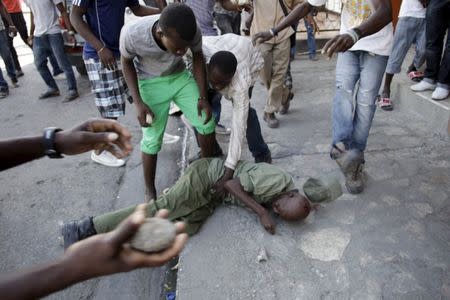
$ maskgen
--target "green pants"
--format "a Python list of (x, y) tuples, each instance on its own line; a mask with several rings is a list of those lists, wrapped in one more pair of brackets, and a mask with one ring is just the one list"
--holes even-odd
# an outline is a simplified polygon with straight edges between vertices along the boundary
[(164, 133), (169, 114), (171, 100), (180, 108), (184, 115), (196, 129), (200, 134), (204, 135), (213, 133), (215, 129), (215, 122), (213, 117), (207, 124), (203, 124), (206, 118), (204, 111), (201, 117), (198, 116), (197, 106), (199, 95), (198, 85), (190, 72), (186, 71), (166, 76), (143, 80), (139, 80), (139, 89), (143, 102), (153, 111), (154, 115), (153, 123), (148, 128), (142, 128), (143, 136), (141, 143), (141, 151), (147, 154), (157, 154), (161, 148)]
[[(186, 223), (186, 232), (191, 235), (196, 233), (207, 219), (223, 201), (210, 192), (213, 185), (221, 175), (223, 171), (217, 172), (212, 172), (208, 169), (210, 159), (202, 159), (193, 163), (171, 188), (164, 193), (158, 196), (156, 200), (150, 202), (147, 208), (147, 217), (154, 216), (159, 209), (168, 209), (170, 212), (169, 219), (173, 221), (182, 221)], [(135, 211), (136, 205), (100, 216), (94, 217), (93, 222), (97, 233), (103, 233), (108, 232), (116, 228), (118, 224)]]

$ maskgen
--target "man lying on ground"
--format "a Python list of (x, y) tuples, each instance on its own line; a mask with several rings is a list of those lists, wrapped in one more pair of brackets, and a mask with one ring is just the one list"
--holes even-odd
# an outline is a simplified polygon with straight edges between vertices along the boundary
[[(191, 235), (196, 234), (202, 225), (218, 206), (224, 203), (239, 205), (249, 208), (257, 214), (263, 227), (269, 232), (274, 234), (276, 225), (267, 208), (271, 207), (275, 213), (285, 220), (290, 221), (302, 220), (308, 216), (312, 207), (311, 203), (327, 202), (339, 197), (342, 192), (338, 182), (327, 184), (317, 180), (311, 179), (305, 183), (304, 190), (308, 196), (309, 200), (296, 189), (292, 178), (288, 173), (277, 167), (266, 163), (253, 163), (240, 161), (235, 169), (234, 178), (227, 181), (225, 187), (229, 194), (221, 196), (212, 189), (214, 185), (224, 172), (224, 161), (218, 158), (207, 158), (198, 160), (191, 164), (174, 185), (148, 204), (146, 210), (147, 214), (150, 218), (160, 209), (168, 209), (170, 212), (168, 216), (169, 220), (182, 220), (186, 225), (186, 232)], [(130, 207), (95, 217), (87, 217), (80, 220), (69, 222), (63, 225), (62, 232), (64, 240), (64, 247), (68, 247), (73, 243), (96, 234), (108, 232), (116, 228), (118, 224), (135, 210), (135, 206)]]

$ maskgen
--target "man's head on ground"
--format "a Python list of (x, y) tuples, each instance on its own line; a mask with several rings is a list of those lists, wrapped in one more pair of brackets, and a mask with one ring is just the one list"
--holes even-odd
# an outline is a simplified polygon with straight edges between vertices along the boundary
[(283, 219), (287, 221), (298, 221), (306, 218), (309, 214), (311, 210), (311, 205), (308, 199), (304, 196), (299, 193), (298, 190), (293, 190), (284, 193), (278, 196), (272, 204), (273, 211), (277, 214)]
[(226, 51), (218, 51), (212, 56), (208, 65), (208, 79), (210, 84), (214, 89), (219, 91), (223, 89), (230, 84), (234, 75), (236, 71), (237, 65), (237, 60), (233, 53)]
[(197, 26), (194, 14), (191, 8), (186, 5), (178, 3), (174, 3), (167, 6), (162, 12), (158, 23), (157, 34), (166, 49), (173, 54), (179, 56), (183, 56), (193, 40), (197, 32)]

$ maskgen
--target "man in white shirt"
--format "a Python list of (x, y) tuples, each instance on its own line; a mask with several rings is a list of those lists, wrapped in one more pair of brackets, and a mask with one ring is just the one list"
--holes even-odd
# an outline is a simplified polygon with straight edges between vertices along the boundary
[(412, 79), (419, 77), (423, 77), (423, 73), (416, 71), (422, 66), (425, 61), (425, 46), (426, 41), (425, 34), (425, 28), (426, 0), (404, 0), (401, 5), (399, 17), (394, 36), (393, 48), (387, 64), (385, 79), (383, 90), (378, 100), (378, 104), (380, 108), (386, 111), (393, 111), (393, 105), (390, 96), (391, 88), (391, 84), (394, 74), (400, 73), (402, 64), (412, 44), (415, 43), (416, 53), (411, 66), (409, 67), (408, 76)]
[[(364, 184), (362, 169), (365, 162), (364, 154), (371, 125), (376, 107), (375, 103), (392, 45), (393, 35), (391, 4), (390, 0), (345, 0), (343, 5), (340, 34), (331, 39), (324, 47), (323, 51), (330, 57), (335, 53), (339, 53), (336, 68), (336, 91), (333, 103), (332, 144), (330, 155), (332, 159), (336, 159), (346, 178), (346, 185), (349, 192), (354, 194), (363, 192)], [(306, 16), (315, 7), (324, 5), (327, 0), (309, 0), (297, 6), (286, 18), (277, 25), (265, 32), (257, 33), (253, 40), (263, 42), (270, 39), (280, 31)], [(356, 94), (356, 104), (352, 105), (354, 96)]]
[(224, 165), (225, 169), (223, 177), (219, 180), (215, 187), (217, 192), (223, 191), (223, 183), (232, 178), (237, 164), (241, 157), (242, 148), (245, 136), (248, 142), (248, 146), (256, 162), (261, 162), (272, 163), (271, 154), (269, 149), (262, 136), (260, 125), (255, 109), (250, 107), (250, 100), (253, 87), (264, 65), (264, 61), (261, 53), (258, 48), (253, 46), (252, 42), (249, 38), (233, 34), (226, 34), (219, 36), (209, 36), (203, 37), (203, 44), (202, 49), (207, 64), (208, 82), (210, 87), (216, 92), (220, 92), (226, 99), (231, 101), (233, 107), (231, 133), (227, 158)]
[(70, 22), (68, 14), (63, 4), (63, 0), (23, 0), (31, 8), (31, 17), (30, 36), (29, 38), (32, 43), (35, 65), (41, 76), (47, 86), (47, 90), (38, 97), (42, 99), (59, 96), (60, 92), (55, 80), (49, 70), (47, 63), (47, 58), (52, 52), (67, 77), (68, 92), (63, 102), (73, 101), (78, 97), (77, 84), (72, 67), (64, 51), (64, 42), (59, 23), (58, 10), (62, 17), (67, 28), (68, 28), (69, 42), (75, 43), (74, 32)]

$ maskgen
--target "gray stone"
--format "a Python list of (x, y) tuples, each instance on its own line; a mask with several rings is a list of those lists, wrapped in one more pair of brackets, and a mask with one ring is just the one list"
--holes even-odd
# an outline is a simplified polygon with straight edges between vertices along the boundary
[(173, 242), (175, 238), (176, 234), (176, 229), (175, 225), (171, 222), (165, 219), (154, 217), (156, 218), (147, 218), (144, 224), (140, 226), (139, 230), (130, 242), (131, 246), (136, 249), (141, 251), (148, 252), (157, 252), (165, 249), (169, 247)]
[(407, 204), (414, 215), (420, 218), (424, 218), (425, 217), (429, 214), (432, 214), (433, 212), (433, 208), (427, 203), (419, 202), (415, 202), (417, 203), (413, 203)]
[(323, 261), (331, 261), (340, 260), (346, 248), (349, 243), (352, 235), (348, 232), (343, 231), (337, 228), (329, 228), (313, 232), (309, 232), (301, 237), (301, 245), (300, 247), (305, 254), (310, 258), (317, 259)]
[(400, 202), (396, 197), (389, 195), (382, 197), (382, 201), (386, 203), (390, 206), (396, 206), (400, 205)]

